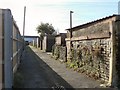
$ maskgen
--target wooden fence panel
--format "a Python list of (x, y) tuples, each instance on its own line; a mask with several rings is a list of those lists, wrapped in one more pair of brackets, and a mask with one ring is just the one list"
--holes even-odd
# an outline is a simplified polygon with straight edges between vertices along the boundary
[(16, 71), (19, 64), (21, 55), (22, 55), (23, 47), (23, 40), (19, 31), (19, 29), (16, 24), (14, 20), (10, 10), (8, 9), (0, 9), (0, 89), (5, 88), (12, 88), (13, 84), (13, 75), (15, 71)]

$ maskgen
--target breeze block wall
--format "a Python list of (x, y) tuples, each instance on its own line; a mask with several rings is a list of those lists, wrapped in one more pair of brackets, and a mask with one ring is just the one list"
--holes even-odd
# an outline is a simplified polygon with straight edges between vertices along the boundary
[(119, 42), (118, 35), (120, 32), (120, 28), (119, 17), (118, 15), (114, 15), (112, 16), (111, 16), (101, 19), (78, 26), (71, 29), (68, 29), (69, 32), (72, 32), (72, 38), (68, 37), (66, 38), (67, 50), (67, 64), (70, 68), (74, 68), (76, 70), (89, 76), (93, 78), (101, 81), (101, 83), (103, 83), (109, 86), (116, 85), (118, 78), (119, 73), (116, 73), (120, 71), (118, 70), (117, 70), (116, 66), (120, 66), (115, 62), (119, 62), (117, 58), (117, 53), (120, 53), (117, 51)]

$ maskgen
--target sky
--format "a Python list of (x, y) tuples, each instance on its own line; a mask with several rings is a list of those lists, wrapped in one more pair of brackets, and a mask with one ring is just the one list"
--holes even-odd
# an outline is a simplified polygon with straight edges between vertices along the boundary
[(113, 15), (114, 14), (118, 14), (118, 4), (119, 0), (0, 0), (0, 8), (3, 9), (7, 9), (7, 8), (11, 9), (11, 10), (13, 17), (17, 24), (19, 28), (21, 35), (23, 34), (23, 20), (24, 10), (24, 6), (26, 6), (26, 18), (25, 31), (25, 35), (36, 36), (38, 36), (36, 29), (37, 26), (41, 24), (41, 22), (45, 23), (49, 23), (53, 25), (56, 31), (60, 33), (66, 32), (66, 29), (70, 28), (70, 11), (72, 11), (75, 13), (72, 13), (72, 26), (74, 27), (85, 23), (99, 19), (104, 17)]

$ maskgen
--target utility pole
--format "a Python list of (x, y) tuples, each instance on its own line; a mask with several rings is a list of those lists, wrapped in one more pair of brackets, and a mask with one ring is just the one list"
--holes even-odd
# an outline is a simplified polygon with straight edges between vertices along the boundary
[(72, 15), (73, 11), (70, 11), (70, 38), (72, 38)]
[[(70, 54), (72, 51), (72, 46), (73, 48), (71, 39), (72, 37), (72, 15), (73, 11), (70, 11), (70, 44), (69, 42), (70, 48)], [(69, 56), (70, 58), (72, 57), (70, 56)]]
[(73, 11), (70, 11), (70, 50), (72, 47), (72, 43), (71, 39), (72, 37), (72, 15)]
[(25, 47), (25, 43), (24, 39), (25, 29), (25, 22), (26, 10), (26, 6), (24, 6), (24, 13), (23, 26), (23, 50)]
[(118, 3), (118, 15), (120, 15), (120, 0)]
[(70, 28), (72, 28), (72, 13), (75, 13), (72, 11), (70, 11)]

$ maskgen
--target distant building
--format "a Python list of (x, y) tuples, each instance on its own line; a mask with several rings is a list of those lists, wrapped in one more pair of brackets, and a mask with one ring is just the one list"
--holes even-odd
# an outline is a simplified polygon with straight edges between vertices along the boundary
[(42, 43), (42, 50), (46, 52), (51, 52), (52, 48), (52, 47), (55, 43), (55, 36), (51, 35), (47, 35), (45, 36), (44, 37)]
[(37, 48), (40, 47), (40, 37), (38, 36), (24, 36), (25, 41), (28, 41), (30, 45), (37, 47)]
[(56, 45), (65, 46), (66, 44), (65, 37), (66, 39), (66, 33), (61, 33), (55, 36), (55, 43)]

